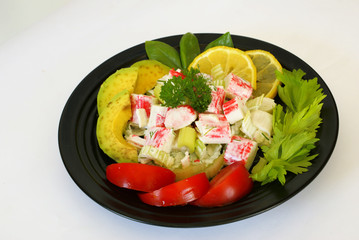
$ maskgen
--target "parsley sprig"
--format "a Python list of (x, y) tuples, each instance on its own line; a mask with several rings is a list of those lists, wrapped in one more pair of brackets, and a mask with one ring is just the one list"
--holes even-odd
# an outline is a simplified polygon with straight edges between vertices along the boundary
[(172, 107), (176, 107), (182, 105), (189, 105), (195, 110), (200, 113), (206, 111), (212, 99), (211, 94), (211, 89), (207, 83), (207, 79), (205, 79), (198, 69), (192, 68), (188, 70), (186, 69), (182, 70), (182, 74), (174, 77), (165, 82), (161, 89), (160, 97), (163, 101), (165, 106)]

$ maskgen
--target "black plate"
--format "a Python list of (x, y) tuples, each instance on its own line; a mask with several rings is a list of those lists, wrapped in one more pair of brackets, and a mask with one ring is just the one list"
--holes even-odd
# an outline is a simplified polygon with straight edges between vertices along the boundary
[[(172, 227), (199, 227), (223, 224), (244, 219), (266, 211), (288, 200), (309, 184), (321, 171), (329, 159), (336, 143), (338, 132), (338, 114), (336, 104), (330, 91), (322, 79), (308, 64), (289, 52), (272, 44), (251, 38), (231, 35), (235, 46), (241, 50), (262, 49), (271, 52), (287, 70), (300, 69), (307, 73), (305, 78), (310, 79), (316, 77), (327, 96), (324, 101), (322, 112), (323, 122), (318, 132), (319, 142), (312, 154), (320, 154), (317, 158), (313, 160), (308, 172), (297, 176), (288, 174), (286, 186), (281, 186), (277, 181), (261, 187), (256, 183), (253, 190), (248, 196), (233, 204), (218, 208), (200, 208), (193, 206), (187, 206), (160, 208), (147, 205), (141, 202), (133, 191), (117, 188), (106, 180), (105, 169), (107, 165), (113, 163), (98, 147), (95, 130), (97, 118), (96, 97), (101, 83), (110, 75), (118, 69), (130, 66), (135, 62), (146, 58), (144, 43), (131, 48), (120, 53), (107, 60), (85, 77), (70, 96), (62, 114), (59, 126), (59, 147), (65, 167), (76, 184), (92, 199), (104, 207), (120, 215), (133, 220), (149, 224)], [(221, 35), (219, 34), (196, 34), (202, 47)], [(157, 39), (178, 48), (181, 35)]]

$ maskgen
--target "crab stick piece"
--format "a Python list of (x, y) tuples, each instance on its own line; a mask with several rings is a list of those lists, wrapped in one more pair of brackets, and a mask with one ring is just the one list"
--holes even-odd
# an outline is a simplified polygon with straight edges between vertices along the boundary
[(177, 130), (185, 127), (189, 125), (196, 120), (197, 116), (196, 112), (192, 107), (187, 105), (183, 105), (178, 107), (169, 109), (166, 114), (165, 121), (164, 123), (166, 128), (170, 128), (174, 130)]
[(166, 107), (158, 105), (154, 105), (151, 107), (150, 116), (148, 122), (148, 128), (157, 127), (164, 127), (165, 125), (165, 120), (166, 114), (168, 110), (168, 107)]
[(170, 129), (162, 127), (153, 127), (155, 128), (148, 129), (145, 136), (146, 141), (138, 156), (139, 162), (143, 163), (147, 163), (148, 161), (153, 160), (158, 164), (163, 166), (170, 167), (174, 164), (174, 160), (169, 154), (172, 148), (172, 145), (175, 138), (175, 134), (173, 129)]
[(227, 121), (226, 117), (224, 116), (226, 115), (221, 114), (205, 113), (200, 113), (198, 117), (198, 120), (201, 121), (217, 123), (223, 121)]
[(131, 107), (132, 113), (131, 122), (136, 124), (141, 128), (145, 127), (147, 125), (148, 119), (150, 116), (151, 108), (152, 104), (156, 103), (156, 98), (152, 96), (149, 96), (137, 94), (131, 94)]
[(250, 83), (246, 81), (238, 76), (232, 73), (231, 73), (226, 76), (224, 80), (225, 84), (225, 88), (226, 96), (230, 98), (238, 97), (240, 100), (247, 101), (250, 97), (252, 95), (253, 89)]
[(158, 149), (168, 153), (170, 152), (172, 145), (173, 142), (175, 138), (175, 134), (173, 129), (169, 129), (164, 127), (156, 127), (149, 129), (146, 134), (146, 137), (145, 146), (152, 146)]
[(142, 148), (145, 144), (146, 140), (143, 138), (137, 135), (133, 134), (131, 135), (130, 135), (126, 138), (127, 142), (134, 146), (138, 148)]
[[(212, 115), (207, 114), (203, 114), (199, 120), (195, 122), (197, 128), (199, 132), (198, 138), (205, 144), (226, 144), (230, 142), (231, 138), (230, 124), (227, 120), (223, 121), (223, 115), (216, 116), (216, 114), (210, 114)], [(217, 116), (217, 121), (216, 119)]]
[(217, 87), (216, 90), (211, 92), (212, 100), (208, 107), (207, 111), (206, 112), (219, 114), (222, 113), (223, 113), (222, 106), (224, 102), (225, 96), (225, 92), (223, 88), (224, 87)]
[(165, 75), (159, 79), (158, 80), (159, 83), (161, 84), (165, 82), (174, 77), (178, 77), (179, 76), (183, 77), (185, 76), (181, 73), (181, 69), (174, 70), (176, 69), (173, 68), (171, 69), (170, 69), (169, 73)]
[(224, 161), (226, 165), (229, 165), (235, 162), (242, 161), (245, 165), (245, 166), (248, 170), (251, 166), (256, 155), (258, 148), (258, 144), (254, 141), (238, 136), (233, 136), (225, 151), (224, 157)]
[(232, 99), (223, 104), (223, 112), (230, 124), (233, 124), (238, 121), (243, 119), (247, 110), (246, 104), (237, 97), (236, 97)]

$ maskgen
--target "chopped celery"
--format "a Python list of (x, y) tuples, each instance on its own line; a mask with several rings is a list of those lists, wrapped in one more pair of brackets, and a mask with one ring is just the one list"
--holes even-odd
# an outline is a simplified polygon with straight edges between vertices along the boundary
[(274, 100), (275, 99), (268, 98), (263, 95), (260, 96), (255, 98), (247, 101), (246, 105), (249, 110), (261, 110), (270, 113), (272, 113), (274, 108), (276, 104)]
[(249, 138), (253, 139), (253, 137), (257, 129), (252, 122), (251, 117), (250, 111), (247, 111), (245, 118), (243, 120), (241, 130), (244, 134), (246, 134)]
[(251, 112), (251, 120), (254, 126), (258, 129), (265, 133), (266, 133), (267, 136), (271, 136), (272, 131), (273, 119), (273, 118), (271, 114), (264, 111), (258, 110), (256, 110)]
[(221, 64), (219, 64), (211, 68), (211, 74), (213, 78), (213, 80), (222, 80), (226, 77), (222, 67)]
[(159, 165), (164, 166), (168, 168), (172, 167), (172, 166), (174, 163), (174, 158), (170, 156), (170, 154), (161, 150), (160, 150), (157, 148), (152, 146), (146, 145), (141, 150), (138, 157), (141, 163), (143, 160), (146, 161), (146, 159), (152, 159), (153, 161)]
[(242, 125), (242, 120), (240, 120), (234, 123), (235, 124), (230, 125), (231, 131), (231, 135), (234, 136), (234, 135), (239, 136), (243, 135), (243, 133), (242, 133), (240, 128)]
[(208, 144), (206, 147), (206, 153), (201, 160), (205, 163), (206, 166), (212, 164), (214, 160), (218, 158), (219, 157), (221, 153), (222, 145), (220, 144)]
[(253, 99), (249, 100), (246, 103), (246, 107), (247, 105), (248, 110), (258, 110), (259, 108), (262, 104), (264, 96), (264, 94), (262, 94), (262, 95)]
[(266, 133), (258, 129), (255, 133), (253, 137), (253, 141), (254, 139), (258, 144), (260, 146), (269, 146), (271, 142), (271, 137)]
[(204, 143), (199, 139), (196, 139), (195, 144), (195, 152), (197, 156), (201, 159), (205, 156), (206, 152), (206, 147)]
[(219, 86), (224, 87), (225, 83), (223, 79), (221, 80), (213, 80), (213, 85), (217, 87)]
[(197, 135), (197, 134), (194, 128), (190, 127), (185, 127), (181, 129), (180, 129), (178, 138), (177, 145), (179, 148), (184, 147), (188, 148), (189, 152), (192, 153), (194, 152), (195, 148), (195, 143)]
[(170, 153), (171, 156), (174, 160), (174, 164), (170, 167), (173, 168), (177, 168), (181, 166), (181, 160), (185, 157), (185, 153), (179, 150), (172, 150)]
[(274, 100), (274, 99), (269, 98), (265, 97), (264, 96), (263, 101), (260, 107), (259, 106), (259, 110), (265, 111), (269, 113), (272, 113), (274, 108), (276, 105), (275, 101)]

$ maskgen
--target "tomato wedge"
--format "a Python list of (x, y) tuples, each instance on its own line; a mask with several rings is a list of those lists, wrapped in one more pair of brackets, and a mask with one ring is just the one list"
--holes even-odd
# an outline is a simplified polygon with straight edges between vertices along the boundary
[(249, 177), (249, 173), (242, 162), (236, 162), (222, 169), (210, 182), (210, 188), (206, 194), (202, 197), (195, 201), (190, 204), (195, 205), (202, 207), (217, 207), (227, 205), (239, 200), (250, 192), (253, 186), (253, 180)]
[(127, 188), (144, 192), (151, 192), (162, 187), (175, 182), (175, 174), (171, 170), (161, 167), (157, 166), (138, 163), (115, 163), (107, 166), (106, 171), (106, 176), (109, 181), (115, 185), (120, 187)]
[(149, 193), (140, 193), (139, 197), (144, 203), (155, 206), (169, 206), (184, 205), (197, 199), (204, 195), (208, 191), (209, 187), (209, 182), (204, 172), (190, 177), (182, 180), (171, 184)]

